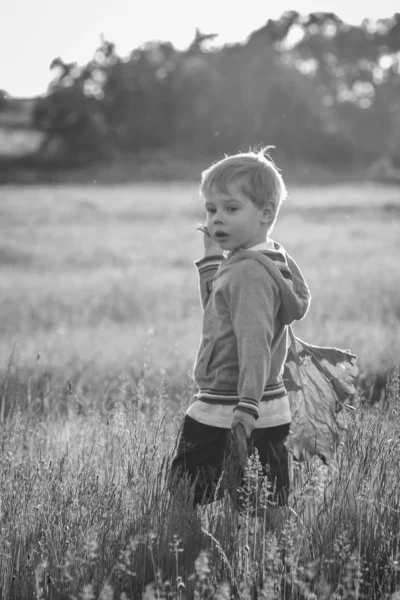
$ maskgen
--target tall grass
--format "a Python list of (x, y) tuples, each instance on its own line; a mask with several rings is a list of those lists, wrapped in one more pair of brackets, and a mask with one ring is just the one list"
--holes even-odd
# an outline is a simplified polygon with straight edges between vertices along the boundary
[[(316, 461), (308, 465), (292, 465), (294, 486), (290, 501), (291, 512), (278, 535), (267, 518), (268, 495), (260, 493), (258, 519), (250, 511), (238, 517), (228, 497), (211, 506), (194, 510), (183, 490), (173, 502), (166, 483), (168, 468), (185, 402), (174, 408), (175, 418), (168, 419), (168, 396), (162, 388), (156, 397), (146, 398), (144, 387), (132, 398), (122, 380), (113, 409), (103, 414), (94, 410), (82, 417), (71, 400), (68, 416), (56, 417), (51, 411), (38, 416), (32, 411), (21, 411), (17, 406), (1, 426), (1, 518), (0, 565), (2, 598), (113, 598), (140, 598), (147, 588), (145, 598), (214, 597), (255, 597), (256, 590), (267, 598), (390, 598), (400, 586), (400, 496), (398, 490), (398, 468), (400, 452), (400, 380), (398, 370), (393, 370), (379, 407), (359, 407), (352, 415), (344, 417), (340, 449), (329, 468)], [(256, 489), (257, 462), (253, 460), (247, 471), (248, 489)]]
[[(268, 497), (260, 491), (258, 519), (249, 511), (239, 518), (228, 498), (196, 511), (187, 500), (187, 489), (176, 489), (174, 501), (165, 482), (180, 423), (194, 392), (190, 374), (199, 339), (201, 322), (196, 275), (191, 261), (202, 254), (201, 241), (193, 226), (203, 217), (194, 185), (112, 187), (4, 188), (1, 206), (0, 304), (0, 596), (5, 599), (140, 598), (285, 598), (289, 599), (390, 598), (400, 589), (398, 462), (400, 418), (398, 359), (400, 351), (397, 251), (399, 247), (398, 190), (375, 187), (300, 188), (292, 191), (274, 235), (298, 261), (310, 285), (314, 300), (308, 318), (296, 327), (296, 334), (310, 342), (350, 348), (360, 356), (360, 402), (352, 415), (344, 415), (341, 444), (333, 463), (327, 468), (316, 460), (309, 465), (292, 464), (291, 514), (278, 529), (271, 527)], [(378, 405), (371, 409), (364, 394), (376, 373), (391, 373)], [(256, 491), (257, 460), (247, 470), (247, 488)]]

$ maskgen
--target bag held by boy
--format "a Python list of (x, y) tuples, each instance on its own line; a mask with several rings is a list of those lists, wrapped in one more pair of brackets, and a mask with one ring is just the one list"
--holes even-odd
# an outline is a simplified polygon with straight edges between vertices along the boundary
[(341, 427), (338, 422), (337, 415), (344, 408), (353, 409), (351, 402), (356, 392), (355, 382), (358, 372), (356, 361), (357, 357), (349, 351), (336, 348), (311, 345), (294, 336), (293, 331), (289, 327), (290, 343), (284, 371), (284, 383), (289, 395), (292, 415), (291, 429), (288, 444), (295, 459), (302, 462), (317, 454), (325, 463), (332, 459), (338, 442)]

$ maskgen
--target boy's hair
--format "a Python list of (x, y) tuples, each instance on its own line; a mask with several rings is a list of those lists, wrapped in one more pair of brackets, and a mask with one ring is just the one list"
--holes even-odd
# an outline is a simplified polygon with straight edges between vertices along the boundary
[(240, 191), (258, 207), (263, 208), (269, 204), (273, 204), (273, 217), (268, 230), (273, 228), (281, 205), (287, 196), (286, 187), (280, 172), (267, 152), (274, 146), (269, 146), (256, 150), (251, 150), (246, 153), (240, 153), (230, 156), (226, 155), (225, 158), (213, 164), (201, 174), (200, 193), (205, 199), (213, 188), (223, 194), (228, 194), (227, 186), (233, 182), (238, 183)]

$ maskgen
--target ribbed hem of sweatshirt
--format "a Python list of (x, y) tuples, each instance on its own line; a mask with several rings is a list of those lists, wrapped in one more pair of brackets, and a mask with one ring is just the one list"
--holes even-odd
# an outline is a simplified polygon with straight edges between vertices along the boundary
[[(238, 396), (237, 391), (206, 388), (200, 388), (199, 392), (194, 396), (196, 400), (201, 400), (210, 404), (236, 405), (244, 399)], [(285, 396), (287, 392), (283, 382), (277, 382), (279, 383), (268, 385), (265, 387), (260, 400), (262, 402), (276, 399)], [(250, 399), (252, 403), (254, 401)], [(257, 404), (259, 403), (254, 400)]]
[(234, 406), (234, 410), (239, 409), (253, 415), (257, 420), (259, 412), (259, 402), (266, 402), (284, 397), (287, 393), (286, 389), (283, 382), (271, 385), (265, 388), (260, 401), (249, 397), (238, 397), (237, 392), (229, 391), (224, 391), (212, 389), (201, 389), (198, 394), (195, 395), (195, 399), (212, 405), (217, 404)]

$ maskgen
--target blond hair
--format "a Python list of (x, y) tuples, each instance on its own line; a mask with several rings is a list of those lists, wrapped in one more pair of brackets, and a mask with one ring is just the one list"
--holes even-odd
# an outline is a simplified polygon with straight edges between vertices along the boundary
[(279, 169), (278, 169), (268, 153), (272, 146), (268, 146), (260, 149), (228, 156), (212, 165), (202, 173), (199, 190), (202, 197), (206, 198), (213, 189), (222, 194), (228, 194), (228, 185), (234, 182), (238, 184), (240, 191), (258, 207), (263, 208), (267, 206), (271, 207), (272, 220), (269, 226), (271, 230), (275, 222), (281, 205), (287, 196), (287, 190)]

